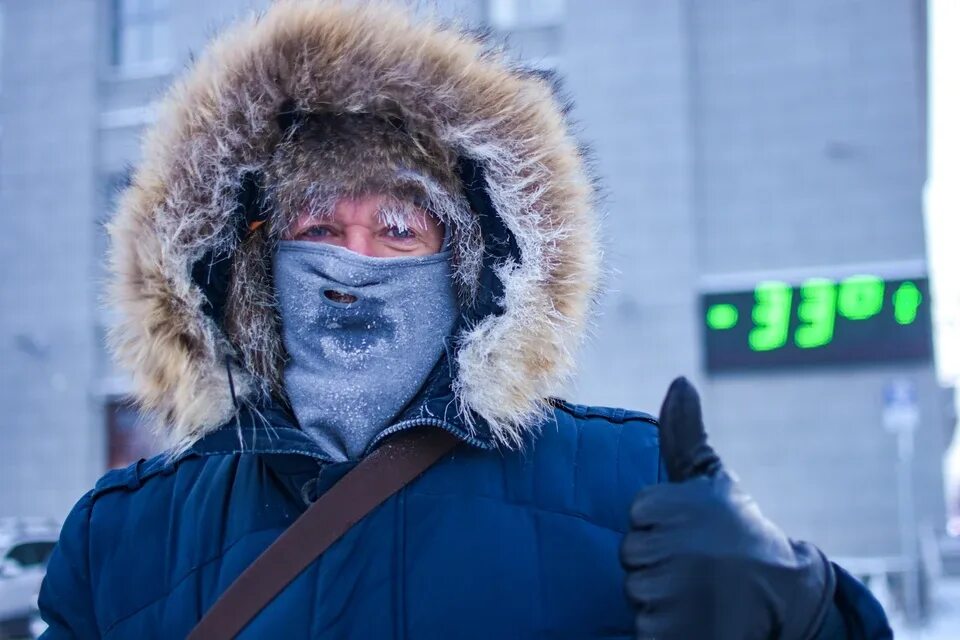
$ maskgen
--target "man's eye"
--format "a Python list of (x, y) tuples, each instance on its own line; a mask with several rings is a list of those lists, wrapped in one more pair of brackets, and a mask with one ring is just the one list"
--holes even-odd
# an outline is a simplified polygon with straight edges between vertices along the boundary
[(414, 239), (416, 238), (416, 233), (410, 228), (401, 229), (395, 226), (390, 226), (387, 231), (387, 235), (392, 238), (405, 240)]
[(330, 236), (331, 232), (329, 228), (324, 226), (312, 226), (302, 231), (299, 235), (302, 237), (325, 237)]

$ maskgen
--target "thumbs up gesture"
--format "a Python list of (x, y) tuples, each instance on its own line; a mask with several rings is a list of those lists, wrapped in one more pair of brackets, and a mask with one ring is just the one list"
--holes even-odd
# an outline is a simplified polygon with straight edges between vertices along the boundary
[(816, 546), (791, 540), (762, 515), (757, 505), (724, 467), (720, 459), (707, 442), (698, 394), (685, 377), (674, 380), (665, 398), (660, 415), (660, 448), (670, 482), (646, 488), (636, 497), (631, 510), (631, 527), (621, 546), (621, 560), (627, 572), (626, 594), (635, 612), (638, 639), (767, 639), (804, 640), (815, 637), (832, 602), (836, 580), (831, 565)]

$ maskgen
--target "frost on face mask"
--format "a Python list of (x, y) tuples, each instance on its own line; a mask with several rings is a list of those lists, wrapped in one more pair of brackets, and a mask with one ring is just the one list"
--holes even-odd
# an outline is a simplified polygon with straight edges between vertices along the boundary
[(282, 241), (274, 257), (273, 270), (284, 344), (289, 357), (284, 372), (285, 390), (301, 428), (321, 445), (322, 449), (335, 461), (360, 458), (369, 443), (393, 421), (419, 390), (443, 353), (445, 339), (453, 330), (459, 315), (449, 251), (421, 257), (371, 258), (334, 246), (310, 242)]

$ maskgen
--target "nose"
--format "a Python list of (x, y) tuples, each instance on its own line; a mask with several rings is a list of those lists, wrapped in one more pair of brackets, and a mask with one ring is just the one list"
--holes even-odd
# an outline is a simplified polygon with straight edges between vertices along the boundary
[(351, 227), (345, 230), (344, 247), (351, 251), (364, 256), (375, 257), (375, 245), (369, 229), (361, 227)]

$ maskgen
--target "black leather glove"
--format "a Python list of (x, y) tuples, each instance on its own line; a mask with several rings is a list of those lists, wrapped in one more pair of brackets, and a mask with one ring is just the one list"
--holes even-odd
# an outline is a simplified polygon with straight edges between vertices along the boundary
[(697, 391), (684, 377), (673, 381), (660, 411), (660, 451), (671, 482), (646, 488), (637, 496), (631, 510), (631, 528), (621, 547), (621, 560), (627, 572), (626, 593), (636, 612), (637, 637), (663, 639), (763, 639), (806, 640), (815, 636), (832, 604), (836, 580), (831, 565), (817, 548), (807, 543), (791, 541), (772, 522), (768, 521), (707, 443)]

